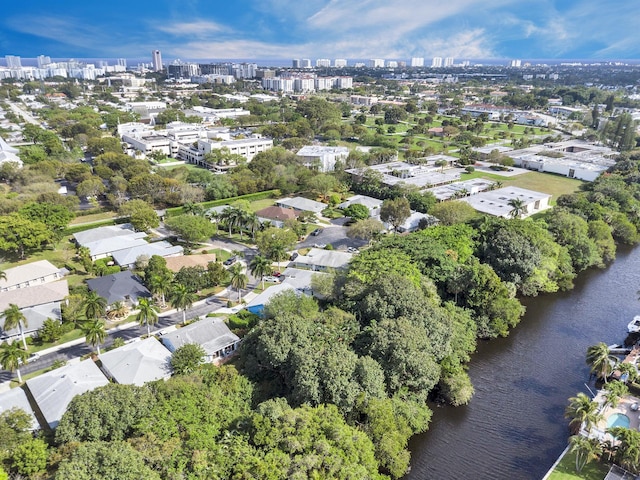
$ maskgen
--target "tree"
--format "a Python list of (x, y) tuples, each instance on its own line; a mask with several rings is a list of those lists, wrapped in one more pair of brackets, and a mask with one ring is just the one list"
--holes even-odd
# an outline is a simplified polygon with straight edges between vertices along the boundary
[(77, 448), (71, 450), (67, 457), (61, 461), (54, 480), (80, 480), (103, 479), (138, 480), (143, 478), (147, 480), (160, 480), (160, 476), (145, 464), (144, 455), (136, 451), (129, 443), (121, 441), (113, 442), (87, 442), (79, 444)]
[(617, 407), (622, 397), (629, 393), (629, 389), (626, 384), (618, 380), (614, 380), (606, 385), (606, 387), (604, 390), (604, 396), (605, 402), (602, 411), (604, 415), (604, 413), (608, 407)]
[(97, 348), (98, 355), (100, 355), (100, 344), (103, 343), (107, 336), (105, 324), (103, 320), (99, 318), (91, 318), (82, 323), (81, 328), (82, 331), (85, 336), (87, 343)]
[(596, 438), (588, 438), (581, 435), (574, 435), (569, 438), (570, 452), (574, 453), (576, 460), (575, 464), (577, 473), (580, 473), (586, 464), (602, 455), (602, 447)]
[(20, 208), (19, 213), (22, 217), (32, 221), (44, 223), (54, 234), (58, 238), (69, 223), (73, 219), (75, 215), (70, 211), (68, 207), (63, 205), (45, 202), (31, 202)]
[(146, 282), (150, 290), (153, 294), (157, 294), (161, 295), (162, 307), (164, 308), (166, 305), (165, 295), (171, 291), (173, 284), (174, 276), (172, 272), (167, 269), (166, 271), (160, 272), (156, 274), (152, 274), (148, 282)]
[(585, 394), (581, 392), (574, 397), (569, 398), (569, 404), (565, 410), (564, 416), (570, 420), (569, 425), (573, 432), (578, 432), (583, 424), (586, 430), (589, 430), (601, 420), (602, 416), (599, 412), (600, 405)]
[(43, 323), (42, 327), (38, 331), (38, 337), (44, 342), (54, 342), (60, 339), (65, 332), (65, 329), (60, 321), (49, 318), (47, 318)]
[(126, 385), (111, 383), (74, 397), (67, 407), (55, 431), (55, 440), (57, 444), (72, 442), (110, 441), (125, 440), (135, 432), (138, 422), (147, 417), (156, 404), (156, 399), (151, 389), (147, 386)]
[(404, 197), (400, 197), (395, 199), (390, 199), (384, 200), (380, 210), (380, 217), (382, 221), (390, 224), (396, 232), (401, 225), (408, 219), (411, 214), (410, 207), (408, 200)]
[(148, 232), (152, 228), (158, 227), (159, 223), (159, 219), (152, 206), (143, 200), (139, 199), (133, 199), (123, 204), (119, 209), (119, 215), (129, 217), (130, 222), (136, 231)]
[(10, 253), (16, 253), (23, 259), (27, 251), (40, 248), (44, 245), (50, 242), (53, 238), (53, 232), (43, 222), (37, 221), (32, 221), (23, 217), (16, 213), (4, 216), (0, 216), (0, 251)]
[(523, 199), (517, 198), (513, 198), (508, 200), (507, 204), (512, 208), (508, 214), (513, 218), (520, 218), (528, 212), (527, 206)]
[(171, 357), (170, 363), (175, 373), (179, 375), (185, 375), (193, 373), (204, 361), (205, 352), (201, 346), (197, 344), (185, 344), (174, 351)]
[(24, 327), (28, 327), (27, 319), (16, 304), (9, 304), (9, 306), (1, 313), (4, 318), (4, 323), (3, 328), (5, 331), (11, 330), (18, 327), (25, 351), (28, 350), (24, 333)]
[(343, 212), (345, 216), (350, 217), (354, 220), (360, 220), (369, 219), (370, 215), (369, 209), (365, 205), (359, 204), (353, 204), (345, 208)]
[(186, 214), (182, 214), (174, 217), (170, 217), (165, 221), (165, 225), (174, 231), (189, 244), (193, 244), (211, 237), (216, 232), (216, 227), (205, 217)]
[(32, 438), (18, 446), (14, 451), (12, 457), (12, 462), (13, 466), (19, 474), (29, 476), (37, 474), (46, 470), (48, 456), (47, 445), (41, 438)]
[(98, 177), (90, 177), (77, 185), (76, 189), (76, 193), (79, 197), (94, 198), (104, 193), (106, 189), (102, 180)]
[(242, 264), (237, 263), (228, 269), (230, 276), (230, 282), (231, 286), (237, 290), (238, 294), (238, 302), (242, 301), (241, 300), (241, 289), (246, 287), (248, 281), (248, 277), (244, 272)]
[(196, 295), (188, 290), (186, 286), (179, 284), (175, 284), (174, 287), (170, 293), (169, 298), (170, 303), (178, 310), (182, 310), (183, 316), (183, 324), (187, 323), (186, 322), (186, 310), (190, 308), (196, 300)]
[(3, 344), (0, 348), (0, 363), (4, 369), (11, 371), (11, 372), (16, 371), (19, 383), (23, 383), (20, 372), (20, 365), (26, 363), (28, 356), (28, 352), (20, 347), (16, 342), (10, 344), (8, 343)]
[(82, 308), (86, 319), (96, 319), (104, 315), (106, 310), (107, 301), (96, 292), (94, 291), (88, 291), (84, 297), (82, 301)]
[(138, 307), (137, 307), (139, 311), (136, 317), (140, 325), (146, 324), (147, 330), (147, 335), (150, 336), (150, 325), (155, 324), (158, 319), (158, 314), (159, 309), (153, 303), (153, 301), (146, 298), (141, 298), (138, 303)]
[(264, 276), (272, 274), (272, 262), (268, 259), (260, 255), (256, 255), (250, 262), (248, 266), (250, 271), (252, 275), (261, 279), (262, 283), (262, 287), (264, 290)]
[(608, 346), (603, 342), (598, 343), (598, 344), (591, 346), (587, 349), (586, 362), (590, 369), (591, 373), (606, 383), (608, 378), (612, 373), (617, 360), (609, 351)]
[(381, 235), (384, 230), (384, 225), (378, 220), (374, 218), (368, 218), (356, 221), (356, 222), (348, 228), (347, 235), (351, 238), (355, 238), (365, 240), (369, 242)]
[(291, 230), (280, 229), (275, 227), (270, 227), (258, 234), (256, 238), (256, 243), (261, 254), (272, 260), (279, 262), (283, 260), (287, 257), (287, 251), (291, 249), (295, 244), (297, 240), (297, 235)]
[(438, 219), (442, 225), (453, 225), (457, 223), (464, 223), (470, 220), (476, 216), (476, 211), (468, 203), (461, 201), (446, 201), (434, 205), (429, 212)]

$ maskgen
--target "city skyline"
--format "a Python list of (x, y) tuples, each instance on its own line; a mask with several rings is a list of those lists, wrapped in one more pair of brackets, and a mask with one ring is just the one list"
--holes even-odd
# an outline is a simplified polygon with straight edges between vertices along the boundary
[(0, 54), (33, 58), (43, 54), (53, 57), (102, 58), (110, 57), (149, 58), (152, 50), (160, 50), (165, 61), (176, 58), (191, 59), (235, 58), (259, 59), (310, 58), (342, 58), (353, 59), (376, 58), (399, 59), (443, 57), (459, 59), (499, 59), (503, 58), (554, 59), (631, 60), (640, 58), (640, 44), (636, 43), (635, 27), (640, 17), (630, 0), (620, 1), (606, 7), (594, 0), (535, 1), (501, 0), (490, 2), (475, 0), (452, 0), (444, 4), (430, 0), (417, 3), (411, 0), (313, 0), (301, 2), (289, 0), (239, 1), (214, 6), (202, 0), (179, 2), (141, 0), (136, 2), (113, 1), (107, 6), (67, 0), (63, 14), (55, 3), (35, 0), (27, 6), (11, 3), (5, 6), (0, 32)]

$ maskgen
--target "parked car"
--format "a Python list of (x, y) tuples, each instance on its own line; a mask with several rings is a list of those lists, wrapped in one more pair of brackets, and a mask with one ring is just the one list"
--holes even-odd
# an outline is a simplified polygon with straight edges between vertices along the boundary
[(233, 265), (238, 259), (238, 257), (234, 255), (223, 262), (224, 265), (227, 266)]
[(299, 253), (297, 252), (293, 252), (290, 257), (290, 261), (294, 261), (299, 255)]
[(322, 231), (322, 230), (324, 230), (319, 228), (312, 231), (310, 235), (314, 236), (318, 236)]
[(324, 249), (326, 246), (326, 244), (316, 244), (318, 243), (314, 244), (314, 248)]
[(279, 277), (277, 277), (273, 275), (269, 275), (269, 276), (262, 277), (265, 282), (272, 282), (276, 283), (280, 281)]
[(354, 247), (348, 247), (347, 250), (348, 253), (352, 253), (355, 254), (359, 253), (359, 249), (358, 249)]

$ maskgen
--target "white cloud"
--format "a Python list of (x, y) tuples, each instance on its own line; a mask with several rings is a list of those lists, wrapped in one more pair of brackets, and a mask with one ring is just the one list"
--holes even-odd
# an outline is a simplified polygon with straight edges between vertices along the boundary
[(186, 22), (175, 22), (164, 25), (159, 25), (155, 26), (156, 29), (162, 32), (177, 36), (186, 36), (191, 35), (201, 37), (206, 37), (211, 35), (229, 31), (231, 30), (227, 27), (218, 23), (202, 20), (204, 21)]

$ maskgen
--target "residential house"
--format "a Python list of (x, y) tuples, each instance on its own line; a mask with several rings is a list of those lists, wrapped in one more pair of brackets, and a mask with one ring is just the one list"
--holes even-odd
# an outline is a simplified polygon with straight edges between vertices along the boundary
[(106, 376), (118, 383), (141, 386), (145, 383), (156, 380), (169, 378), (171, 374), (170, 364), (171, 352), (153, 336), (144, 340), (136, 341), (99, 355), (102, 369)]
[[(61, 281), (52, 282), (25, 288), (21, 288), (0, 293), (0, 313), (13, 304), (17, 305), (27, 320), (27, 324), (23, 329), (25, 335), (32, 335), (40, 329), (47, 318), (61, 320), (61, 304), (69, 294), (68, 284), (67, 280), (59, 280)], [(5, 331), (1, 326), (4, 322), (4, 318), (0, 318), (0, 339), (7, 339), (17, 338), (19, 335), (19, 328), (15, 328)]]
[(66, 269), (61, 269), (55, 266), (46, 260), (41, 260), (16, 267), (5, 269), (6, 278), (0, 278), (0, 292), (3, 292), (20, 288), (24, 288), (55, 281), (60, 279), (67, 273)]
[(174, 246), (166, 241), (157, 241), (159, 242), (148, 243), (121, 250), (115, 251), (112, 256), (115, 263), (122, 267), (130, 268), (134, 267), (136, 262), (139, 257), (144, 256), (148, 258), (155, 255), (167, 258), (170, 257), (183, 256), (183, 246)]
[(269, 303), (270, 299), (274, 296), (289, 290), (296, 291), (296, 287), (290, 283), (278, 283), (267, 288), (261, 293), (255, 297), (247, 304), (246, 309), (250, 312), (258, 315), (262, 315), (265, 305)]
[(0, 136), (0, 165), (10, 162), (16, 164), (20, 169), (23, 165), (23, 163), (18, 156), (19, 150), (15, 148), (8, 145), (4, 139)]
[(126, 225), (116, 225), (112, 226), (102, 227), (74, 234), (74, 238), (79, 247), (88, 247), (92, 261), (112, 256), (115, 252), (149, 244), (144, 238), (148, 235), (144, 232), (136, 232), (132, 230)]
[(25, 392), (22, 388), (14, 388), (0, 393), (0, 415), (12, 409), (20, 409), (27, 413), (31, 418), (31, 430), (35, 430), (39, 428), (39, 424)]
[(434, 225), (438, 223), (438, 219), (431, 215), (418, 212), (412, 211), (410, 215), (403, 224), (397, 228), (398, 233), (413, 232), (418, 230), (422, 221), (428, 226)]
[(205, 352), (205, 361), (216, 363), (220, 362), (226, 357), (232, 354), (237, 348), (240, 342), (239, 337), (230, 331), (226, 324), (219, 318), (206, 317), (205, 319), (198, 321), (169, 333), (162, 335), (161, 341), (166, 348), (172, 353), (182, 346), (188, 344), (197, 344), (201, 346)]
[(383, 201), (375, 198), (363, 195), (354, 195), (348, 199), (344, 202), (338, 205), (338, 208), (345, 209), (352, 205), (356, 204), (363, 205), (368, 208), (371, 217), (378, 217), (380, 212)]
[(333, 250), (328, 250), (313, 248), (305, 255), (300, 255), (294, 259), (292, 263), (295, 268), (309, 269), (315, 271), (325, 271), (338, 269), (342, 269), (347, 267), (353, 255), (349, 253)]
[(113, 274), (86, 280), (89, 290), (94, 291), (100, 296), (106, 299), (107, 305), (111, 305), (116, 302), (124, 302), (132, 306), (137, 305), (139, 298), (151, 298), (151, 293), (131, 271), (124, 271)]
[(317, 214), (321, 213), (327, 206), (326, 204), (312, 200), (302, 197), (298, 197), (288, 198), (288, 197), (276, 201), (275, 205), (280, 207), (293, 209), (298, 212), (311, 212)]
[(26, 382), (27, 387), (36, 404), (38, 409), (50, 428), (56, 428), (72, 399), (76, 396), (108, 384), (108, 380), (96, 365), (93, 360), (89, 359), (76, 364), (68, 365), (40, 375), (31, 379)]
[(271, 223), (274, 227), (282, 228), (287, 220), (295, 220), (300, 214), (291, 208), (285, 208), (277, 206), (270, 206), (256, 212), (256, 215), (261, 223)]

